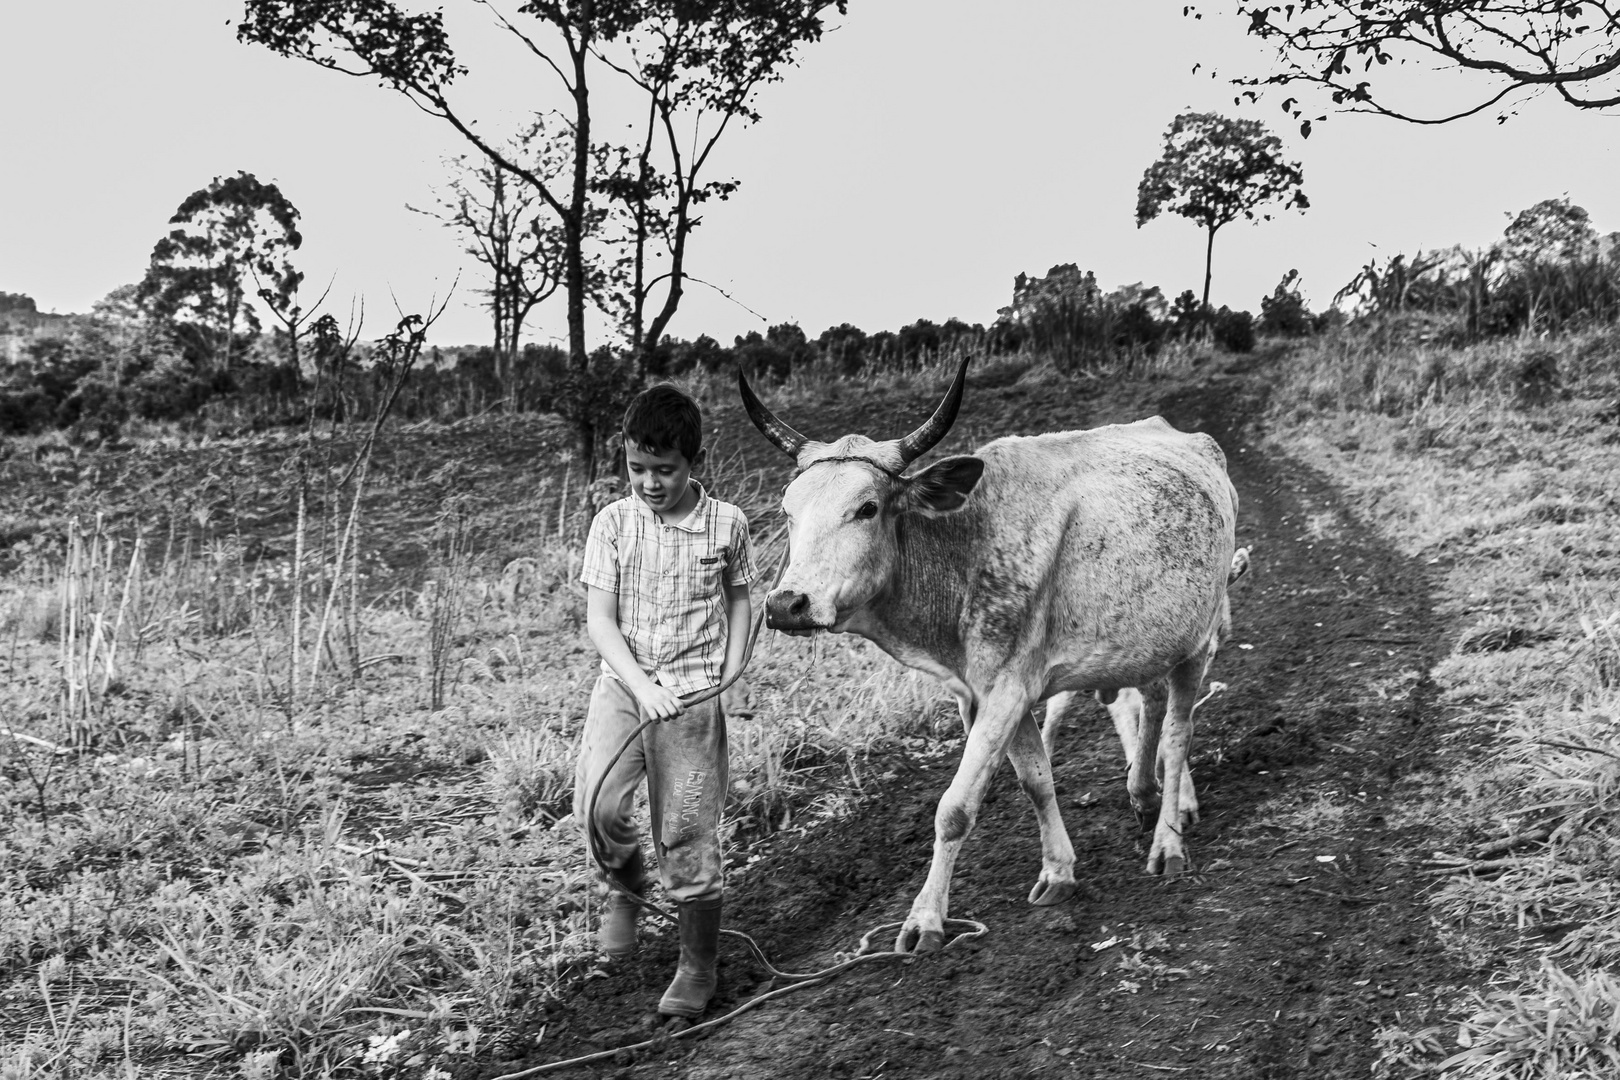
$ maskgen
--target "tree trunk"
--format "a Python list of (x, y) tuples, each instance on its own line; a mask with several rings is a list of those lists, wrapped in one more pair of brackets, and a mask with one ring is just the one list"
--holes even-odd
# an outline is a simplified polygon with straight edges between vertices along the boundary
[[(591, 28), (594, 17), (594, 4), (587, 0), (578, 7), (576, 26), (579, 40), (570, 44), (573, 63), (575, 107), (573, 177), (569, 216), (564, 222), (566, 303), (571, 366), (581, 380), (588, 378), (589, 360), (585, 332), (586, 286), (583, 251), (591, 157), (591, 132), (586, 63), (589, 54)], [(595, 478), (594, 427), (583, 409), (578, 414), (575, 432), (584, 473), (584, 491)]]
[(1212, 273), (1212, 256), (1214, 239), (1218, 226), (1210, 226), (1206, 249), (1206, 264), (1201, 311), (1207, 320), (1209, 311), (1209, 301)]

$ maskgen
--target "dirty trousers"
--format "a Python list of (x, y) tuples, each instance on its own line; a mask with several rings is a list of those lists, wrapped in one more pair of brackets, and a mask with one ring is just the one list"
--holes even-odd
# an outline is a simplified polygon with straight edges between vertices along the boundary
[[(642, 777), (647, 777), (653, 843), (661, 881), (670, 899), (680, 902), (719, 898), (724, 874), (717, 830), (728, 784), (728, 752), (725, 723), (718, 698), (689, 708), (680, 717), (651, 725), (625, 750), (602, 785), (594, 812), (603, 862), (612, 869), (624, 868), (640, 844), (633, 815), (634, 797)], [(602, 674), (595, 683), (586, 717), (575, 775), (574, 812), (590, 844), (588, 813), (591, 794), (614, 754), (644, 718), (633, 694), (619, 680)]]

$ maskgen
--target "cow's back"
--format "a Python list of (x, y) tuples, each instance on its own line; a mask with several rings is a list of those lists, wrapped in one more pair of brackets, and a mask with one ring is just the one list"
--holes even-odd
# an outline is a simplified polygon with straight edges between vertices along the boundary
[(1232, 552), (1237, 501), (1219, 446), (1208, 435), (1179, 432), (1158, 416), (1130, 424), (995, 440), (976, 453), (987, 465), (969, 504), (973, 530), (982, 539), (969, 577), (971, 632), (989, 651), (1046, 665), (1051, 690), (1144, 685), (1163, 674), (1170, 662), (1201, 650), (1218, 624)]

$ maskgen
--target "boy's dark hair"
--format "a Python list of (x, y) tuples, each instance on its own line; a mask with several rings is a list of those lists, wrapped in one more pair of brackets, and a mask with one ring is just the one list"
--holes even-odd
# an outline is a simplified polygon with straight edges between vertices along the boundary
[(690, 462), (694, 461), (702, 447), (702, 421), (699, 407), (691, 397), (671, 384), (659, 384), (645, 390), (634, 398), (624, 414), (622, 431), (626, 446), (633, 444), (645, 452), (661, 454), (677, 449)]

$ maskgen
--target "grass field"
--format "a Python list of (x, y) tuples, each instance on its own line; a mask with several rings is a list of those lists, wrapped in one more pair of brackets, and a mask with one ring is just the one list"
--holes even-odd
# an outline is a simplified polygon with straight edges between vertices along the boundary
[(1310, 463), (1344, 486), (1355, 510), (1409, 553), (1435, 565), (1438, 607), (1456, 629), (1448, 657), (1432, 672), (1451, 715), (1445, 729), (1429, 735), (1443, 742), (1455, 767), (1419, 778), (1406, 813), (1453, 838), (1425, 869), (1434, 879), (1433, 909), (1451, 945), (1488, 976), (1488, 990), (1460, 997), (1449, 1010), (1386, 1033), (1388, 1074), (1500, 1077), (1605, 1077), (1619, 1070), (1620, 988), (1610, 973), (1620, 954), (1620, 836), (1613, 825), (1620, 802), (1620, 387), (1620, 338), (1605, 329), (1551, 343), (1528, 339), (1452, 351), (1417, 347), (1374, 349), (1345, 339), (1302, 349), (1282, 366), (1273, 400), (1269, 445)]
[[(0, 599), (4, 714), (0, 714), (0, 796), (8, 825), (0, 837), (0, 1077), (191, 1074), (215, 1060), (227, 1075), (317, 1077), (501, 1054), (517, 1033), (543, 1032), (545, 1007), (586, 972), (594, 898), (569, 810), (574, 741), (598, 662), (583, 633), (584, 597), (575, 580), (584, 510), (556, 421), (495, 419), (472, 425), (396, 429), (379, 440), (356, 500), (360, 439), (343, 432), (186, 446), (161, 438), (109, 456), (14, 452), (0, 465), (11, 500), (0, 530), (9, 547)], [(749, 845), (762, 836), (847, 812), (842, 790), (859, 787), (869, 751), (908, 738), (939, 694), (862, 643), (803, 644), (773, 635), (763, 641), (749, 679), (771, 725), (739, 725), (732, 749), (735, 800), (727, 829), (733, 873), (746, 872)], [(762, 476), (721, 440), (704, 479), (762, 523), (770, 519)], [(763, 563), (777, 541), (761, 530)]]
[[(574, 743), (596, 661), (581, 628), (579, 480), (558, 421), (500, 418), (387, 429), (368, 455), (358, 431), (189, 444), (162, 432), (122, 450), (77, 453), (46, 440), (14, 445), (0, 463), (0, 679), (0, 1078), (445, 1076), (535, 1049), (551, 1010), (591, 978), (593, 895), (569, 811)], [(1456, 994), (1380, 1036), (1386, 1075), (1605, 1076), (1620, 1010), (1609, 968), (1620, 954), (1613, 813), (1620, 797), (1620, 538), (1614, 492), (1620, 468), (1620, 369), (1612, 333), (1547, 344), (1527, 341), (1452, 352), (1346, 337), (1276, 348), (1267, 447), (1304, 460), (1344, 486), (1354, 511), (1432, 566), (1455, 642), (1435, 672), (1451, 717), (1438, 739), (1453, 766), (1411, 780), (1401, 813), (1447, 839), (1425, 865), (1445, 942), (1480, 973), (1481, 992)], [(937, 687), (854, 639), (765, 636), (748, 679), (767, 723), (735, 726), (729, 872), (745, 876), (759, 841), (847, 817), (889, 750), (931, 756), (956, 713)], [(707, 482), (749, 513), (765, 567), (778, 545), (772, 508), (786, 469), (742, 422), (725, 383), (692, 386), (716, 425)], [(898, 393), (939, 383), (942, 369), (890, 376), (879, 387), (802, 373), (771, 400), (867, 418)], [(1072, 378), (1022, 359), (1002, 371), (1056, 396), (1076, 391)], [(966, 417), (952, 448), (999, 434)]]

